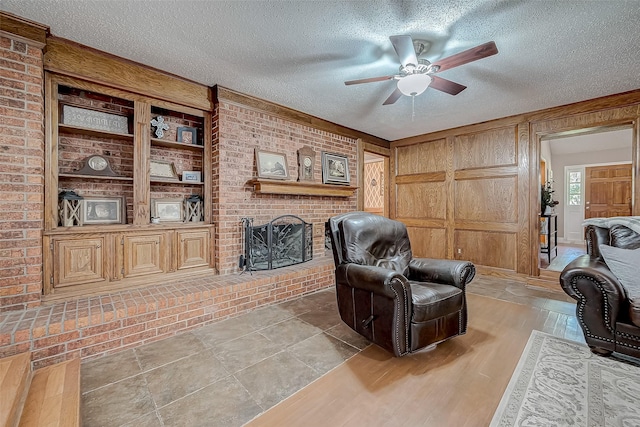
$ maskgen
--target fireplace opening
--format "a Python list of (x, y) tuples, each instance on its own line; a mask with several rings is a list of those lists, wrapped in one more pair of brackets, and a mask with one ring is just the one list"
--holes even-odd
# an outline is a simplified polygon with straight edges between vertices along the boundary
[(244, 255), (240, 261), (240, 267), (249, 271), (274, 269), (302, 263), (311, 260), (313, 256), (313, 225), (294, 215), (284, 215), (274, 219), (268, 223), (256, 226), (253, 225), (253, 218), (243, 218), (244, 238)]

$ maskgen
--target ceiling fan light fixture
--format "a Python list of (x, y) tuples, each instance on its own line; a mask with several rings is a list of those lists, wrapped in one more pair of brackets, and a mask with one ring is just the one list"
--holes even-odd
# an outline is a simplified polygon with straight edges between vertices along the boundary
[(412, 74), (402, 78), (398, 80), (397, 87), (402, 94), (406, 96), (416, 96), (422, 94), (428, 87), (432, 80), (430, 76), (426, 74)]

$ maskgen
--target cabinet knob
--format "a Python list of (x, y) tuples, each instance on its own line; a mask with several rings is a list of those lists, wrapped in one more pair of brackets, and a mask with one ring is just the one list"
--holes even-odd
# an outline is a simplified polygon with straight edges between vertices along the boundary
[(97, 247), (95, 248), (101, 248), (101, 245), (99, 244), (95, 246)]

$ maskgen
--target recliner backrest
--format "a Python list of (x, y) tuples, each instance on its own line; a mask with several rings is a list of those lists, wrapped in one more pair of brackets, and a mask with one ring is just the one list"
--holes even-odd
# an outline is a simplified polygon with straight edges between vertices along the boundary
[(625, 249), (635, 249), (640, 248), (640, 234), (623, 225), (614, 225), (608, 228), (591, 225), (586, 228), (587, 252), (592, 258), (602, 258), (599, 249), (599, 245), (607, 245)]
[(346, 216), (337, 224), (339, 231), (342, 254), (342, 262), (376, 266), (390, 269), (402, 274), (407, 274), (408, 266), (412, 258), (411, 246), (406, 227), (403, 223), (377, 215), (363, 212)]

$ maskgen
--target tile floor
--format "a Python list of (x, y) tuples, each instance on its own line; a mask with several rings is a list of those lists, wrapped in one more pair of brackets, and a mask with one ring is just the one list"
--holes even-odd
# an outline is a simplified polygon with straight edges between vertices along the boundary
[[(118, 426), (154, 427), (241, 426), (326, 373), (370, 344), (343, 324), (338, 316), (333, 288), (265, 308), (160, 341), (83, 363), (81, 372), (83, 425), (87, 427)], [(517, 281), (478, 276), (468, 287), (468, 292), (572, 314), (576, 306), (558, 302), (574, 301), (562, 293), (526, 288)]]
[(548, 270), (561, 272), (567, 264), (582, 255), (586, 254), (586, 249), (585, 245), (563, 245), (557, 245), (557, 254), (555, 257), (555, 252), (552, 252), (552, 256), (551, 263), (548, 262), (548, 254), (540, 254), (540, 268)]

